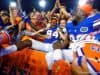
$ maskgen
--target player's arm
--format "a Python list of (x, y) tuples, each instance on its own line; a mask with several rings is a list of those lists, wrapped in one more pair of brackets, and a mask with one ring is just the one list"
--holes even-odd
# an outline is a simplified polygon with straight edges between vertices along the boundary
[[(47, 34), (46, 36), (46, 31), (50, 28), (51, 24), (49, 23), (48, 23), (45, 28), (41, 29), (36, 32), (36, 35), (39, 35), (40, 37), (47, 38), (48, 36)], [(33, 32), (33, 34), (34, 34), (34, 33)]]
[(38, 34), (39, 36), (41, 32), (45, 31), (45, 28), (44, 28), (42, 29), (41, 29), (37, 31), (36, 30), (33, 34), (32, 32), (32, 36), (37, 35)]

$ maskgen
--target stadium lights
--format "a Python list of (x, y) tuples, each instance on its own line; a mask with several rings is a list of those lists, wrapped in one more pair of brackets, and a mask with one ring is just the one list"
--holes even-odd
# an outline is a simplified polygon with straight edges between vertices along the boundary
[(16, 2), (11, 2), (10, 5), (12, 7), (16, 7), (17, 6)]
[(82, 6), (86, 4), (87, 0), (79, 0), (78, 6)]
[(39, 1), (39, 5), (41, 8), (45, 8), (46, 4), (46, 1), (45, 0), (41, 0)]

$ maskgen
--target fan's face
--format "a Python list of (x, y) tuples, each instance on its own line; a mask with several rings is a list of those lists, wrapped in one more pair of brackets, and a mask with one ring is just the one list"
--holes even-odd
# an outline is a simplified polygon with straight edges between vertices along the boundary
[(57, 20), (55, 19), (51, 19), (51, 27), (53, 27), (57, 25)]
[(14, 17), (18, 16), (18, 9), (17, 8), (13, 8), (12, 11), (13, 16), (16, 16)]
[(1, 16), (2, 19), (4, 23), (8, 23), (9, 21), (9, 17), (7, 16)]
[(66, 24), (66, 20), (61, 20), (60, 23), (60, 28), (65, 28)]

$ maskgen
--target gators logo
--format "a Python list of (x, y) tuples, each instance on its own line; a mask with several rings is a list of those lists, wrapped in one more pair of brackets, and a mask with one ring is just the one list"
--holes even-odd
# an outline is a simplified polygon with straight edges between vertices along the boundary
[(80, 30), (82, 32), (87, 32), (88, 31), (88, 27), (81, 27)]

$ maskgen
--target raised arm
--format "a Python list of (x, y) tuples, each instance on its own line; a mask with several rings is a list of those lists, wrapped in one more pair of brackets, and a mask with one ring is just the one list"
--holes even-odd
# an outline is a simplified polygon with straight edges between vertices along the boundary
[(70, 18), (71, 15), (69, 15), (71, 14), (67, 12), (64, 6), (60, 6), (60, 15), (67, 17), (65, 18)]

